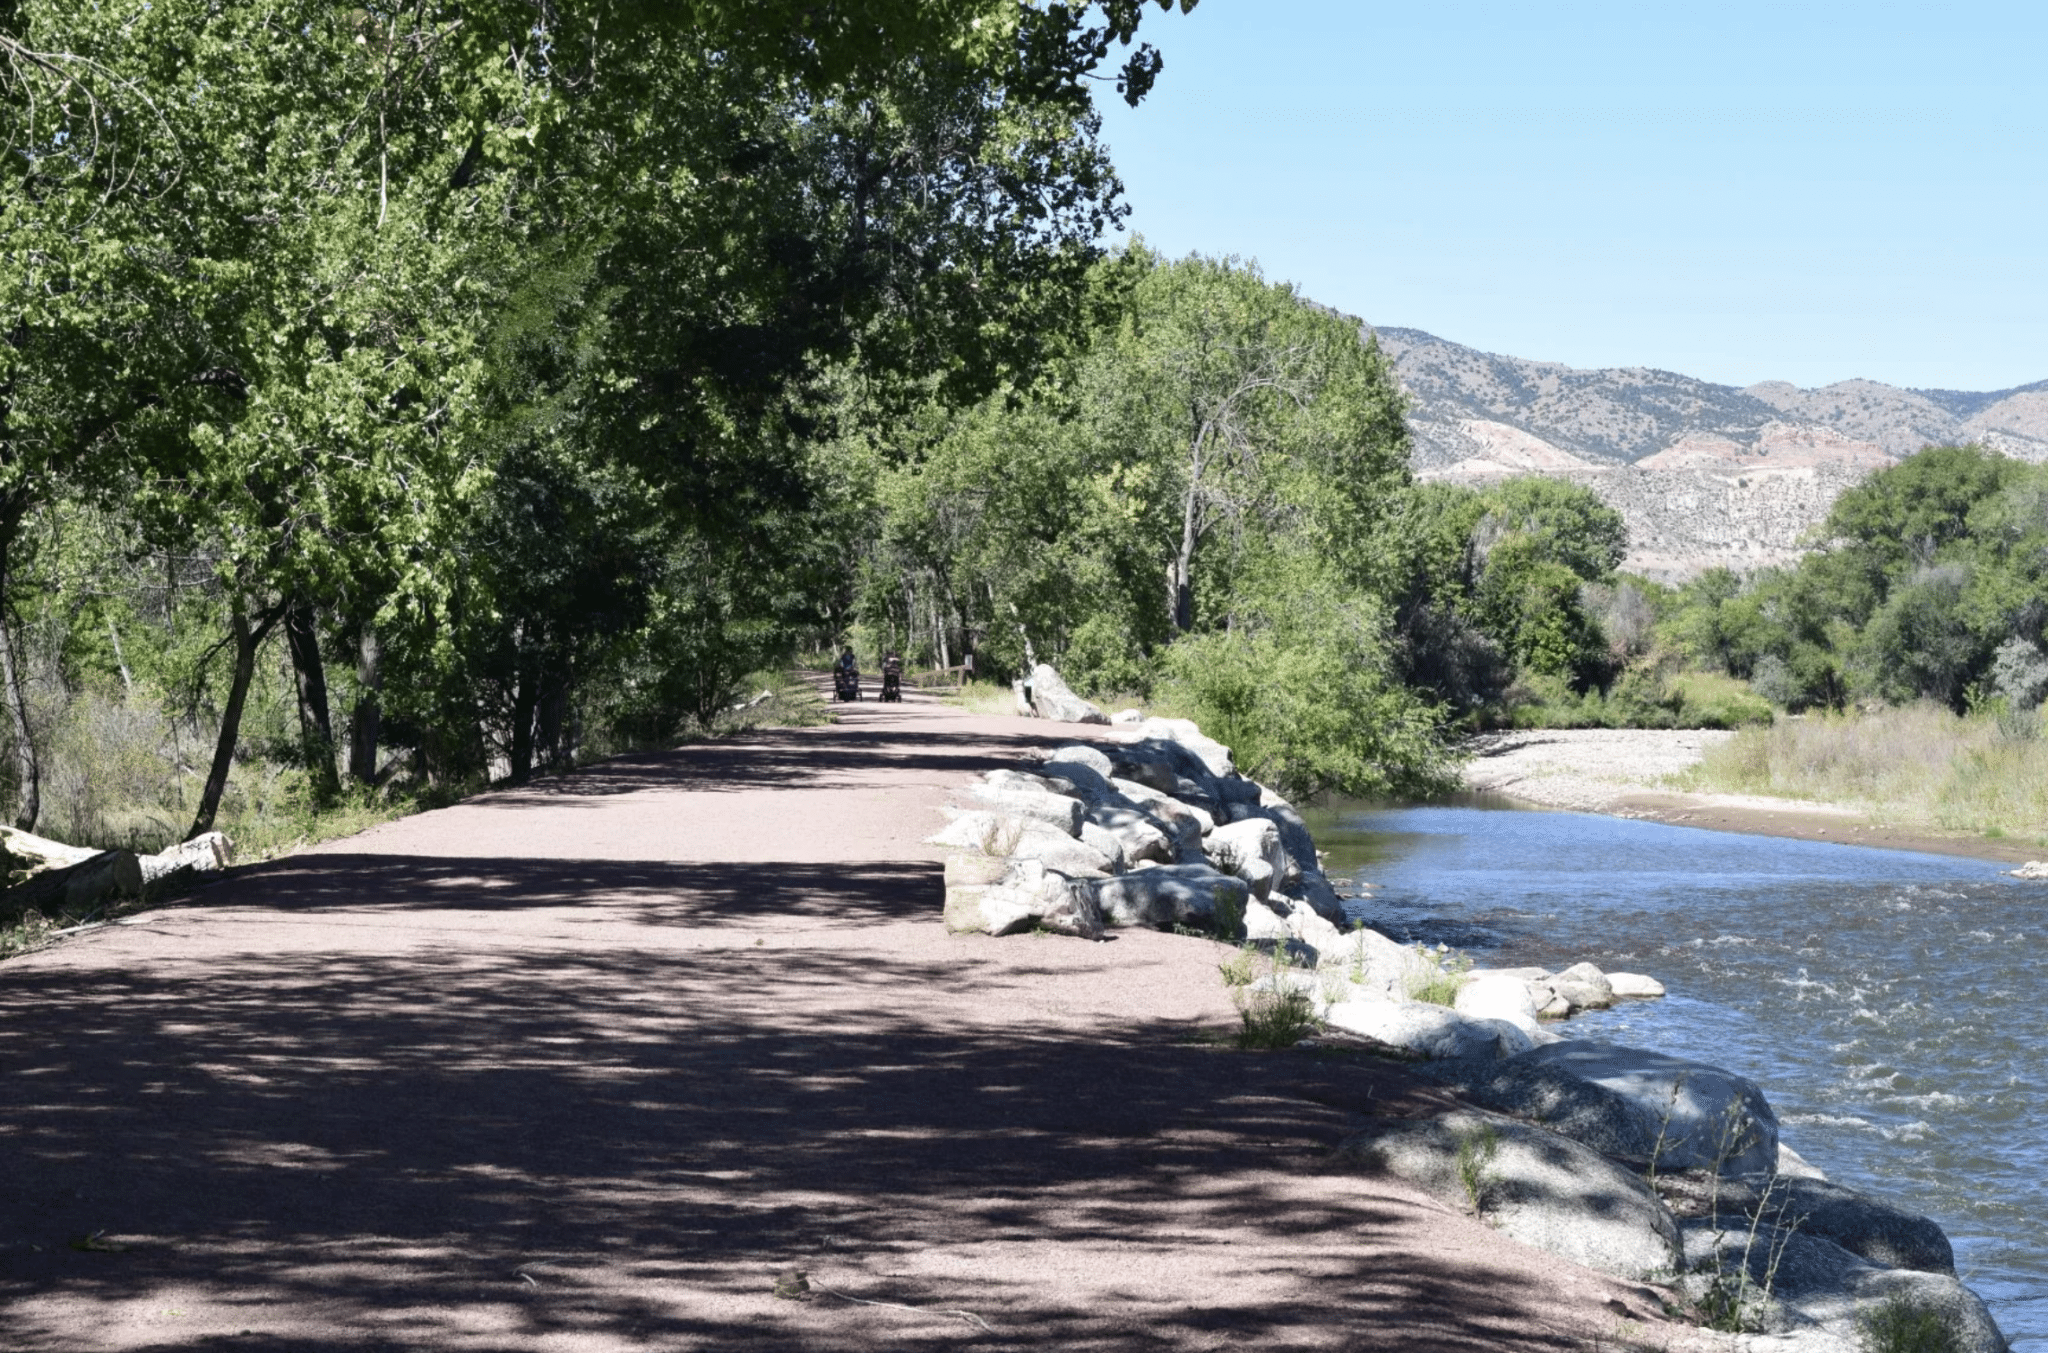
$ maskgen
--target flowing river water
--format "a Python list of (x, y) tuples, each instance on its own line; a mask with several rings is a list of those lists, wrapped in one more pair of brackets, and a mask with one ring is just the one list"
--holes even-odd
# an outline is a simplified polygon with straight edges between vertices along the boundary
[(1332, 877), (1375, 884), (1370, 894), (1347, 898), (1348, 911), (1396, 939), (1461, 949), (1480, 967), (1593, 963), (1662, 979), (1670, 995), (1554, 1025), (1565, 1036), (1611, 1040), (1706, 1061), (1756, 1079), (1779, 1114), (1784, 1141), (1834, 1179), (1935, 1217), (1954, 1241), (1958, 1273), (1987, 1301), (2017, 1351), (2048, 1353), (2048, 988), (2039, 968), (2048, 931), (2048, 884), (2014, 881), (1994, 862), (1683, 828), (1593, 815), (1484, 806), (1391, 808), (1336, 805), (1310, 817)]

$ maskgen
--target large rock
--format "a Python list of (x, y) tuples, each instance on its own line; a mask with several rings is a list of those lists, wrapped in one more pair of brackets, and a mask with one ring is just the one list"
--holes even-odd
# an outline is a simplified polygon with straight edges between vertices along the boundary
[(1610, 972), (1605, 974), (1613, 996), (1619, 998), (1662, 998), (1667, 992), (1662, 982), (1646, 975), (1621, 972)]
[(1401, 945), (1386, 936), (1368, 928), (1359, 927), (1339, 933), (1337, 939), (1321, 953), (1321, 966), (1338, 968), (1359, 988), (1361, 995), (1382, 1000), (1405, 1001), (1416, 983), (1435, 971), (1434, 965), (1423, 959), (1414, 948)]
[(1285, 799), (1268, 789), (1262, 789), (1258, 813), (1274, 823), (1287, 857), (1277, 887), (1288, 894), (1302, 897), (1320, 914), (1335, 924), (1344, 924), (1341, 902), (1322, 871), (1312, 838), (1298, 812)]
[(1218, 781), (1202, 758), (1188, 747), (1176, 741), (1154, 737), (1108, 747), (1118, 777), (1135, 781), (1185, 802), (1198, 805), (1213, 816), (1223, 817), (1224, 798)]
[(1656, 1144), (1657, 1127), (1615, 1091), (1583, 1079), (1565, 1069), (1539, 1064), (1530, 1054), (1501, 1061), (1491, 1058), (1433, 1063), (1419, 1069), (1480, 1106), (1532, 1121), (1601, 1153), (1640, 1166), (1646, 1164)]
[(1349, 985), (1344, 968), (1332, 965), (1331, 956), (1341, 951), (1343, 936), (1300, 900), (1275, 893), (1262, 900), (1254, 897), (1245, 910), (1245, 939), (1263, 946), (1273, 943), (1283, 944), (1295, 961), (1309, 968), (1322, 968), (1321, 982), (1330, 987), (1333, 1002), (1356, 996), (1380, 994)]
[[(1103, 877), (1116, 872), (1109, 853), (1090, 844), (1086, 840), (1070, 837), (1056, 827), (1036, 821), (1028, 821), (1008, 853), (1014, 859), (1036, 859), (1047, 869), (1075, 878)], [(1117, 848), (1120, 860), (1120, 847), (1111, 837), (1109, 843)]]
[(1099, 748), (1085, 744), (1070, 744), (1054, 750), (1046, 759), (1043, 771), (1048, 776), (1066, 776), (1068, 767), (1079, 766), (1091, 770), (1104, 786), (1114, 772), (1114, 764), (1109, 756)]
[(1303, 900), (1275, 892), (1267, 898), (1268, 905), (1283, 916), (1297, 940), (1314, 953), (1316, 965), (1321, 966), (1327, 961), (1326, 956), (1340, 955), (1343, 945), (1343, 932), (1313, 909)]
[(1094, 901), (1106, 925), (1169, 928), (1175, 924), (1206, 929), (1217, 921), (1219, 912), (1241, 918), (1251, 897), (1244, 881), (1199, 863), (1144, 868), (1090, 883)]
[(1501, 1021), (1468, 1019), (1447, 1008), (1426, 1003), (1380, 999), (1368, 996), (1354, 996), (1330, 1007), (1324, 1018), (1329, 1025), (1431, 1059), (1452, 1059), (1506, 1057), (1529, 1051), (1534, 1045), (1525, 1033)]
[(1083, 831), (1090, 826), (1109, 833), (1120, 843), (1127, 868), (1142, 862), (1169, 864), (1179, 861), (1181, 853), (1174, 837), (1165, 826), (1148, 814), (1133, 807), (1120, 807), (1104, 804), (1087, 808)]
[(1174, 846), (1178, 863), (1185, 864), (1208, 863), (1202, 844), (1205, 830), (1213, 830), (1213, 821), (1188, 805), (1137, 782), (1116, 778), (1110, 784), (1128, 803), (1151, 819), (1168, 834)]
[(1038, 717), (1061, 722), (1108, 725), (1108, 718), (1099, 708), (1075, 694), (1050, 665), (1040, 664), (1030, 673), (1029, 688), (1033, 709)]
[(1081, 823), (1085, 814), (1084, 805), (1076, 798), (1034, 787), (978, 782), (968, 787), (969, 795), (993, 809), (1013, 816), (1030, 818), (1055, 826), (1069, 835), (1078, 837)]
[(1931, 1219), (1808, 1173), (1781, 1173), (1768, 1180), (1720, 1180), (1717, 1185), (1706, 1178), (1678, 1177), (1668, 1179), (1679, 1211), (1717, 1217), (1725, 1227), (1762, 1212), (1766, 1219), (1777, 1219), (1804, 1234), (1825, 1239), (1865, 1261), (1883, 1266), (1946, 1274), (1954, 1274), (1953, 1248), (1942, 1227)]
[(1569, 1041), (1535, 1049), (1521, 1060), (1549, 1069), (1562, 1071), (1614, 1093), (1627, 1105), (1636, 1140), (1655, 1153), (1658, 1170), (1710, 1169), (1725, 1175), (1766, 1174), (1774, 1167), (1777, 1153), (1778, 1122), (1762, 1091), (1752, 1081), (1711, 1065), (1605, 1042)]
[(1459, 1210), (1477, 1209), (1508, 1237), (1582, 1265), (1633, 1280), (1671, 1271), (1679, 1255), (1679, 1238), (1675, 1221), (1640, 1177), (1584, 1146), (1507, 1117), (1461, 1109), (1429, 1120), (1379, 1120), (1341, 1144), (1338, 1155), (1396, 1176)]
[(1185, 748), (1199, 758), (1208, 775), (1219, 779), (1236, 774), (1236, 770), (1227, 747), (1202, 733), (1198, 726), (1190, 720), (1154, 717), (1145, 720), (1138, 729), (1146, 739), (1154, 739)]
[(1084, 819), (1079, 840), (1103, 856), (1106, 863), (1104, 867), (1108, 873), (1122, 873), (1128, 868), (1130, 862), (1126, 854), (1122, 838), (1108, 828), (1094, 821)]
[(946, 827), (926, 839), (926, 843), (952, 847), (998, 858), (1007, 857), (1030, 824), (1045, 825), (1033, 819), (993, 810), (975, 810), (941, 809), (952, 816)]
[(1861, 1328), (1863, 1321), (1889, 1300), (1901, 1300), (1922, 1310), (1937, 1313), (1967, 1353), (2006, 1353), (2008, 1344), (1981, 1300), (1951, 1274), (1876, 1266), (1787, 1218), (1781, 1228), (1772, 1212), (1762, 1222), (1692, 1219), (1680, 1223), (1686, 1274), (1679, 1289), (1697, 1302), (1718, 1286), (1724, 1292), (1745, 1291), (1748, 1317), (1768, 1330), (1797, 1333), (1813, 1328), (1854, 1348), (1868, 1347)]
[(1280, 845), (1278, 830), (1270, 820), (1250, 819), (1217, 828), (1205, 838), (1204, 847), (1215, 867), (1245, 880), (1255, 896), (1264, 899), (1272, 893), (1285, 856)]
[(946, 863), (945, 925), (953, 933), (982, 933), (997, 936), (1038, 929), (1097, 940), (1102, 935), (1102, 920), (1087, 882), (1068, 879), (1034, 859), (1001, 859), (975, 854), (950, 856)]
[(1532, 995), (1541, 1010), (1549, 1008), (1549, 1003), (1543, 999), (1542, 992), (1545, 987), (1568, 1007), (1567, 1014), (1588, 1009), (1604, 1009), (1613, 1006), (1615, 995), (1612, 985), (1604, 973), (1590, 962), (1582, 962), (1532, 984)]
[(1458, 991), (1453, 1008), (1459, 1013), (1473, 1018), (1503, 1020), (1534, 1036), (1540, 1029), (1535, 1003), (1531, 999), (1526, 981), (1506, 974), (1487, 973), (1472, 975)]

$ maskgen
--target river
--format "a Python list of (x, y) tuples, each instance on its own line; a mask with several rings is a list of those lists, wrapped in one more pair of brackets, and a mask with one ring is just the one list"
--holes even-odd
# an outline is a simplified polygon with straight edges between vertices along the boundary
[(1377, 885), (1345, 905), (1368, 924), (1404, 942), (1447, 943), (1483, 967), (1592, 961), (1604, 969), (1643, 972), (1663, 980), (1670, 994), (1553, 1026), (1567, 1036), (1606, 1039), (1710, 1062), (1756, 1079), (1779, 1114), (1784, 1141), (1831, 1177), (1933, 1216), (1952, 1237), (1959, 1273), (1987, 1302), (2017, 1351), (2048, 1353), (2048, 1039), (2039, 956), (2048, 930), (2048, 884), (2018, 882), (1987, 861), (1707, 831), (1584, 814), (1477, 805), (1450, 807), (1329, 806), (1309, 820), (1331, 876)]

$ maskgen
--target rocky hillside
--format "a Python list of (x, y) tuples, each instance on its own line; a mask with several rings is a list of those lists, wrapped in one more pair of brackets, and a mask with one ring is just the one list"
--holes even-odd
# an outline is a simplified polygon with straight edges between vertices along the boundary
[(1480, 352), (1416, 330), (1388, 327), (1375, 330), (1410, 396), (1415, 468), (1426, 477), (1478, 483), (1508, 474), (1550, 473), (1585, 483), (1624, 514), (1631, 529), (1630, 569), (1673, 579), (1719, 564), (1743, 569), (1790, 560), (1844, 486), (1928, 444), (1976, 442), (2029, 461), (2048, 461), (2048, 381), (1997, 392), (1910, 390), (1860, 379), (1808, 390), (1778, 381), (1741, 389), (1647, 368), (1589, 370)]

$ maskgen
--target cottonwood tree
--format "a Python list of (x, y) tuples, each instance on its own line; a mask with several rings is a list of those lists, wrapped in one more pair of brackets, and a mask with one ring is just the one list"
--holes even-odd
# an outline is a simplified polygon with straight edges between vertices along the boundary
[(1399, 403), (1382, 360), (1353, 323), (1307, 305), (1289, 288), (1268, 283), (1253, 265), (1196, 257), (1147, 268), (1131, 290), (1129, 307), (1115, 333), (1090, 358), (1086, 375), (1093, 431), (1130, 461), (1151, 467), (1157, 483), (1150, 520), (1163, 561), (1166, 615), (1177, 632), (1188, 633), (1204, 622), (1197, 591), (1206, 551), (1219, 538), (1234, 545), (1250, 530), (1289, 510), (1290, 485), (1301, 498), (1305, 475), (1325, 482), (1305, 494), (1312, 500), (1343, 480), (1352, 508), (1372, 514), (1369, 498), (1400, 476), (1405, 444), (1398, 422)]
[[(12, 268), (0, 289), (0, 619), (10, 601), (9, 536), (57, 489), (98, 474), (130, 493), (153, 541), (191, 544), (218, 561), (232, 677), (195, 832), (219, 810), (257, 649), (281, 625), (298, 673), (304, 756), (331, 791), (334, 733), (322, 653), (342, 641), (361, 657), (351, 770), (374, 775), (380, 681), (399, 669), (443, 677), (436, 718), (475, 728), (478, 692), (452, 691), (461, 625), (532, 626), (475, 593), (490, 570), (461, 571), (449, 543), (524, 442), (493, 403), (492, 344), (535, 268), (563, 269), (576, 284), (554, 290), (585, 352), (541, 378), (540, 398), (562, 414), (561, 464), (642, 482), (666, 525), (642, 571), (687, 586), (673, 558), (742, 559), (786, 583), (806, 576), (827, 511), (810, 458), (848, 417), (887, 417), (910, 396), (967, 399), (1040, 360), (1076, 323), (1073, 293), (1121, 208), (1093, 118), (1089, 81), (1106, 68), (1134, 103), (1160, 70), (1156, 52), (1132, 42), (1146, 5), (1118, 0), (1094, 12), (997, 0), (644, 4), (406, 3), (350, 9), (307, 0), (112, 0), (95, 7), (17, 0), (0, 10), (0, 83), (21, 190), (0, 202)], [(726, 589), (715, 624), (745, 628), (793, 611), (783, 587)]]

